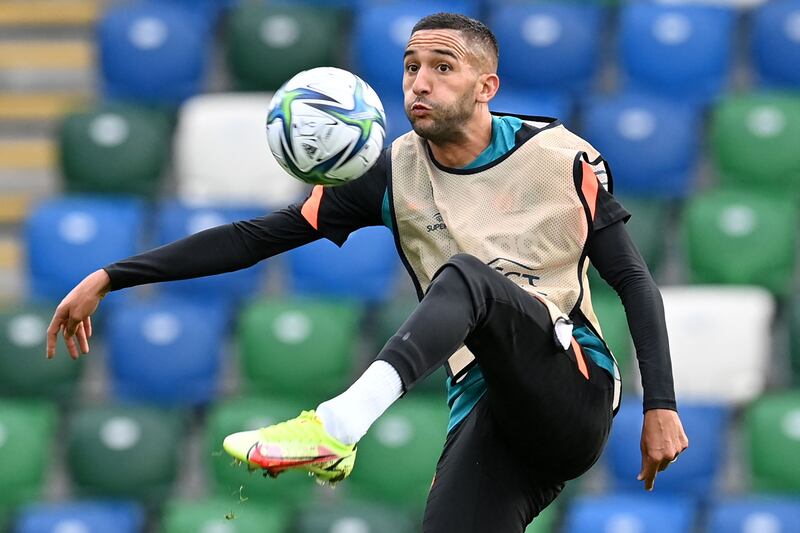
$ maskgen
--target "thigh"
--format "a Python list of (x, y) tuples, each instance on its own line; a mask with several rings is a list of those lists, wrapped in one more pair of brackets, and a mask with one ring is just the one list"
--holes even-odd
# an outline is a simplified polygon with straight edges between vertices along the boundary
[(480, 294), (480, 300), (485, 305), (480, 326), (469, 335), (465, 342), (479, 362), (487, 384), (487, 400), (494, 419), (510, 444), (520, 456), (534, 462), (534, 468), (552, 468), (551, 475), (558, 479), (567, 480), (582, 474), (597, 460), (607, 439), (612, 417), (613, 381), (606, 371), (598, 366), (578, 348), (571, 346), (565, 349), (557, 342), (549, 312), (543, 303), (492, 269), (476, 262), (465, 262), (465, 268), (471, 270), (467, 283), (472, 283), (471, 292)]
[(558, 495), (563, 487), (562, 483), (543, 480), (522, 462), (498, 431), (485, 397), (475, 407), (459, 426), (450, 433), (438, 465), (427, 503), (423, 527), (424, 533), (522, 533), (531, 520)]

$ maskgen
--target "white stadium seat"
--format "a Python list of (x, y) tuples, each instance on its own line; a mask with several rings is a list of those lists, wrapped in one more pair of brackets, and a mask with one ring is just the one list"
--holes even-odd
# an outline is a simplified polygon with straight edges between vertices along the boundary
[(272, 208), (279, 208), (301, 199), (306, 191), (306, 185), (292, 177), (281, 168), (268, 149), (265, 120), (272, 93), (228, 93), (204, 95), (192, 98), (181, 107), (175, 141), (175, 169), (179, 199), (194, 204), (202, 203), (252, 205), (261, 205)]
[(775, 301), (766, 289), (748, 286), (676, 286), (661, 288), (669, 338), (677, 401), (710, 402), (738, 406), (748, 403), (764, 391), (771, 355), (771, 328), (775, 312)]

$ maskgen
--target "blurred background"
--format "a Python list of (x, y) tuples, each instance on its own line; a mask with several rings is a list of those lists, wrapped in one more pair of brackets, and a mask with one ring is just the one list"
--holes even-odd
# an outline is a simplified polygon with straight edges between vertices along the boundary
[(493, 110), (556, 117), (594, 144), (612, 165), (617, 195), (634, 215), (628, 226), (664, 293), (679, 407), (692, 445), (646, 495), (637, 481), (641, 416), (637, 368), (623, 310), (614, 293), (594, 275), (591, 288), (602, 327), (625, 373), (625, 399), (604, 457), (587, 476), (568, 485), (564, 494), (528, 531), (625, 533), (714, 532), (772, 533), (800, 531), (800, 304), (797, 294), (797, 238), (800, 191), (800, 0), (720, 0), (715, 2), (447, 0), (409, 1), (0, 0), (0, 512), (0, 529), (16, 533), (313, 533), (400, 533), (420, 531), (421, 512), (447, 425), (443, 374), (437, 373), (390, 409), (362, 442), (354, 475), (337, 489), (319, 488), (307, 477), (288, 473), (276, 481), (235, 469), (220, 448), (225, 434), (282, 420), (343, 390), (415, 306), (413, 292), (385, 227), (354, 233), (342, 249), (320, 241), (235, 274), (112, 293), (96, 315), (92, 353), (73, 363), (62, 348), (52, 362), (44, 359), (45, 330), (56, 304), (85, 275), (104, 264), (218, 224), (253, 217), (304, 198), (307, 189), (281, 171), (267, 148), (264, 125), (270, 94), (299, 70), (331, 64), (357, 72), (381, 94), (389, 117), (389, 141), (409, 129), (401, 104), (402, 51), (412, 25), (423, 15), (442, 10), (466, 13), (487, 22), (499, 38), (501, 86)]

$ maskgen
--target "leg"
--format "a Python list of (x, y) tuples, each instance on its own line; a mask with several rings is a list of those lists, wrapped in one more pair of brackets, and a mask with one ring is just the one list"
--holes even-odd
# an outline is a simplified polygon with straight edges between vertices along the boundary
[(559, 493), (564, 484), (541, 479), (520, 466), (518, 458), (499, 435), (485, 396), (465, 420), (450, 433), (436, 470), (436, 476), (428, 497), (423, 526), (424, 533), (522, 533), (525, 528)]
[(586, 360), (589, 379), (578, 370), (577, 355), (571, 347), (565, 351), (555, 342), (552, 322), (544, 305), (501, 274), (470, 255), (458, 254), (442, 267), (419, 306), (377, 357), (390, 363), (398, 372), (407, 390), (443, 362), (462, 344), (466, 344), (475, 355), (485, 375), (488, 391), (487, 396), (499, 429), (521, 456), (528, 458), (535, 469), (551, 469), (550, 474), (557, 479), (570, 479), (586, 471), (599, 455), (610, 428), (613, 385), (611, 378), (590, 360)]

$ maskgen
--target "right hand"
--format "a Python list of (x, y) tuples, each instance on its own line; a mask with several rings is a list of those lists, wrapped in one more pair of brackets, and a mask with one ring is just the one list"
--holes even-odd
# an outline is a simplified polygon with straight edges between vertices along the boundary
[(111, 289), (110, 279), (105, 270), (101, 269), (94, 272), (85, 278), (76, 286), (70, 292), (57, 307), (47, 331), (47, 346), (46, 350), (47, 358), (52, 358), (55, 354), (57, 340), (59, 332), (63, 335), (69, 354), (73, 359), (77, 359), (81, 353), (85, 354), (89, 352), (89, 345), (88, 340), (92, 335), (91, 315), (95, 312), (101, 300)]

